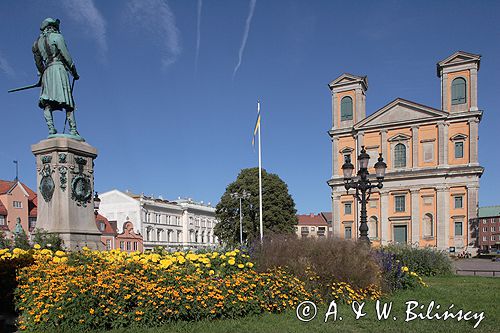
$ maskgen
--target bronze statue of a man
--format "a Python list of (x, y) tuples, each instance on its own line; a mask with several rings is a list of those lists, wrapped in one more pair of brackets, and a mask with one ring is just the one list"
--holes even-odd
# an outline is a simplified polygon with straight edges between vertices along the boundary
[(39, 107), (44, 110), (44, 115), (49, 131), (49, 136), (57, 133), (53, 119), (53, 110), (66, 110), (66, 118), (70, 127), (70, 134), (79, 137), (74, 116), (75, 105), (72, 93), (72, 86), (69, 79), (68, 72), (73, 76), (74, 80), (78, 80), (79, 77), (72, 59), (69, 53), (63, 37), (59, 30), (60, 23), (59, 19), (46, 18), (42, 23), (40, 28), (41, 32), (39, 37), (34, 43), (32, 49), (37, 69), (41, 78), (41, 92), (39, 100)]

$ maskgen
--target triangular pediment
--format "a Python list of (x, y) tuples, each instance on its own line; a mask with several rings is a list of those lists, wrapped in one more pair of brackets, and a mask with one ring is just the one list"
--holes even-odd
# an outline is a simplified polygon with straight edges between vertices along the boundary
[(405, 134), (401, 133), (400, 134), (396, 134), (396, 135), (388, 139), (389, 142), (406, 141), (412, 138), (411, 137)]
[(481, 57), (481, 55), (480, 55), (469, 53), (462, 51), (457, 51), (455, 53), (443, 60), (438, 63), (439, 66), (444, 66), (453, 64), (454, 65), (460, 63), (462, 63), (472, 61), (479, 61)]
[(359, 82), (363, 84), (366, 91), (368, 85), (366, 76), (358, 76), (347, 73), (345, 73), (340, 76), (334, 80), (329, 83), (329, 86), (331, 89), (335, 87), (346, 85)]
[(467, 136), (466, 134), (458, 133), (451, 137), (450, 138), (451, 141), (455, 141), (466, 140)]
[(413, 102), (399, 98), (398, 98), (385, 106), (366, 118), (354, 125), (355, 130), (367, 127), (377, 127), (402, 123), (417, 123), (421, 121), (426, 121), (432, 119), (442, 119), (446, 118), (448, 114), (446, 112), (439, 110)]

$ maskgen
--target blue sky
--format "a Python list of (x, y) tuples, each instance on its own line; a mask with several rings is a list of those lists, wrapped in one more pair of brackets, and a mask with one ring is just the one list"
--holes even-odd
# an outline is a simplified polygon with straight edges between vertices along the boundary
[[(100, 192), (115, 188), (168, 198), (187, 197), (216, 204), (228, 184), (235, 179), (240, 169), (258, 165), (258, 157), (251, 145), (257, 98), (262, 100), (262, 137), (263, 167), (281, 177), (288, 185), (300, 213), (327, 211), (331, 208), (328, 181), (331, 168), (331, 146), (327, 131), (331, 125), (331, 96), (326, 84), (344, 72), (368, 76), (367, 116), (397, 97), (439, 108), (440, 91), (435, 64), (459, 49), (482, 55), (478, 86), (478, 103), (484, 114), (480, 126), (479, 158), (486, 171), (481, 179), (480, 206), (500, 204), (496, 190), (500, 184), (496, 171), (500, 162), (495, 134), (499, 127), (500, 59), (500, 1), (342, 1), (182, 0), (172, 1), (150, 0), (106, 1), (90, 0), (34, 1), (1, 1), (0, 6), (0, 28), (3, 32), (0, 47), (0, 179), (12, 179), (15, 175), (14, 159), (19, 160), (21, 179), (35, 190), (35, 162), (29, 146), (47, 137), (47, 130), (37, 100), (39, 92), (35, 89), (8, 95), (8, 89), (36, 82), (36, 70), (30, 49), (39, 32), (39, 25), (45, 17), (61, 18), (61, 29), (81, 77), (75, 84), (76, 116), (80, 134), (100, 151), (95, 168), (96, 189)], [(55, 113), (57, 125), (60, 130), (64, 122), (63, 113)]]

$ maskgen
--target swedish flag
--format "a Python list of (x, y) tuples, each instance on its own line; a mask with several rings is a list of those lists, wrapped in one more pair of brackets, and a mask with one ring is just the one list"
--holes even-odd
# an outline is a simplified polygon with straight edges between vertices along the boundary
[(260, 128), (260, 122), (261, 118), (260, 113), (260, 101), (258, 101), (257, 108), (258, 115), (257, 118), (253, 134), (252, 145), (253, 147), (255, 144), (255, 137), (257, 133), (257, 132)]

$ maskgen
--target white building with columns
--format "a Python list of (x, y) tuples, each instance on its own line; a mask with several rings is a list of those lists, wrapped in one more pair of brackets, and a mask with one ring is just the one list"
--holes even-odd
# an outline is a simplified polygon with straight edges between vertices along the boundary
[(347, 195), (343, 182), (342, 164), (348, 155), (354, 165), (363, 145), (370, 156), (370, 175), (374, 175), (373, 166), (381, 152), (388, 167), (382, 190), (374, 190), (367, 204), (369, 236), (375, 245), (397, 242), (436, 247), (441, 249), (470, 250), (475, 235), (469, 226), (469, 220), (477, 216), (479, 179), (484, 169), (478, 164), (478, 125), (483, 113), (478, 107), (477, 92), (477, 74), (480, 63), (480, 55), (459, 51), (437, 63), (437, 75), (441, 83), (441, 105), (433, 107), (400, 98), (394, 100), (366, 117), (365, 102), (368, 85), (367, 78), (344, 73), (329, 84), (332, 97), (332, 127), (329, 133), (332, 144), (332, 175), (328, 182), (331, 187), (334, 235), (343, 238), (359, 238), (359, 205), (351, 190)]
[(215, 208), (210, 205), (188, 199), (181, 199), (170, 201), (165, 199), (119, 191), (115, 189), (98, 195), (102, 201), (98, 212), (109, 220), (117, 221), (118, 228), (122, 227), (126, 221), (131, 221), (134, 226), (134, 230), (142, 235), (145, 250), (152, 249), (158, 246), (169, 248), (203, 248), (217, 245), (218, 241), (213, 232), (215, 226), (217, 222), (215, 218)]

